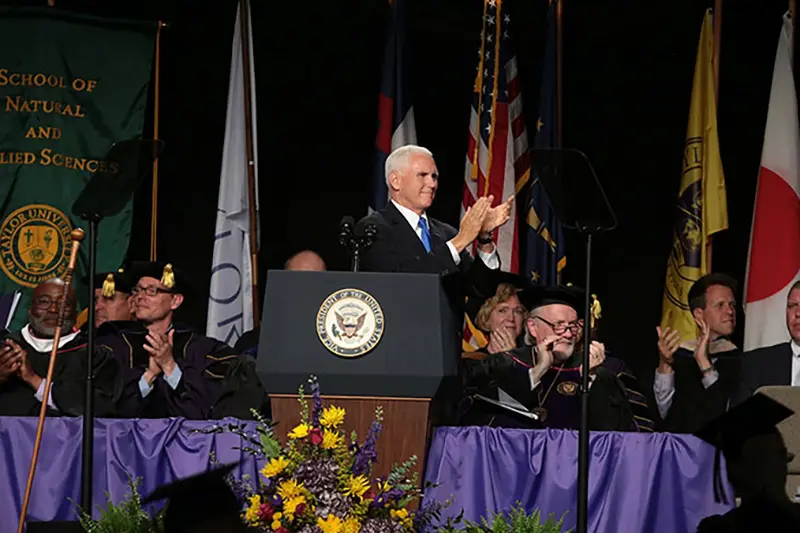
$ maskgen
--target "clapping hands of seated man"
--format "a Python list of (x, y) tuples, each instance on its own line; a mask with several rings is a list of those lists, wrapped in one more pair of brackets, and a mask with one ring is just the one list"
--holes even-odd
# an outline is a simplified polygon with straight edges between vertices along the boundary
[(18, 345), (9, 339), (6, 339), (0, 351), (0, 384), (4, 383), (15, 376), (19, 376), (20, 370), (22, 366), (22, 352), (25, 353)]
[(142, 347), (150, 354), (149, 365), (144, 374), (145, 379), (149, 385), (161, 374), (171, 375), (174, 370), (176, 365), (173, 355), (173, 340), (174, 330), (170, 330), (166, 335), (152, 330), (145, 336), (146, 342)]

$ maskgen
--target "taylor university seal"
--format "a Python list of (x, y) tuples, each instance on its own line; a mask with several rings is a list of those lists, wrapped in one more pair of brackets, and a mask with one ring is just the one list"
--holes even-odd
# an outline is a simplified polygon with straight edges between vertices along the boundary
[(316, 328), (320, 340), (327, 349), (336, 355), (344, 357), (356, 357), (365, 354), (374, 348), (381, 339), (384, 328), (384, 317), (382, 309), (376, 300), (369, 294), (361, 290), (353, 288), (347, 288), (335, 292), (325, 299), (317, 315)]
[(0, 267), (10, 279), (20, 285), (31, 287), (35, 287), (45, 280), (62, 276), (67, 268), (70, 248), (72, 225), (68, 217), (58, 209), (46, 204), (31, 204), (17, 209), (7, 216), (0, 226)]

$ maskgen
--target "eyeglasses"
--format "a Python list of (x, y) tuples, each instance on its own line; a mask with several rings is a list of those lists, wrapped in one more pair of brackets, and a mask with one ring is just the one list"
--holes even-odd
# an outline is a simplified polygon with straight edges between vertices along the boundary
[(534, 318), (540, 320), (551, 327), (556, 335), (563, 335), (568, 329), (573, 335), (577, 335), (579, 331), (581, 331), (584, 325), (584, 320), (580, 319), (569, 323), (561, 322), (553, 323), (539, 316), (535, 316)]
[(60, 300), (60, 296), (55, 298), (45, 295), (41, 295), (43, 296), (36, 297), (33, 301), (34, 306), (38, 308), (47, 309), (54, 305), (57, 305)]
[(137, 286), (132, 289), (131, 293), (133, 296), (137, 296), (141, 294), (144, 294), (148, 296), (153, 297), (159, 294), (172, 294), (173, 292), (167, 289), (163, 289), (155, 286), (149, 286), (145, 287)]

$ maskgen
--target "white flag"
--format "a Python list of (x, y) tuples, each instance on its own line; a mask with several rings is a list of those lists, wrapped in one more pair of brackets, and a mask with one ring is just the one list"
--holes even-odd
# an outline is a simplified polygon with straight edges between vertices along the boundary
[[(248, 195), (245, 104), (244, 97), (244, 74), (241, 35), (241, 12), (237, 10), (233, 41), (227, 111), (210, 284), (207, 326), (207, 335), (233, 345), (243, 333), (253, 329), (253, 300), (251, 279), (250, 218)], [(253, 146), (257, 147), (255, 91), (255, 75), (252, 50), (252, 31), (249, 38), (250, 90)], [(258, 171), (257, 158), (254, 152), (254, 167), (256, 179), (256, 202), (257, 196)], [(248, 12), (248, 27), (252, 28)]]
[(746, 281), (746, 312), (744, 346), (747, 351), (788, 341), (789, 337), (785, 319), (788, 294), (793, 284), (800, 279), (800, 131), (798, 127), (798, 111), (791, 57), (792, 25), (790, 17), (785, 15), (777, 49), (756, 196)]

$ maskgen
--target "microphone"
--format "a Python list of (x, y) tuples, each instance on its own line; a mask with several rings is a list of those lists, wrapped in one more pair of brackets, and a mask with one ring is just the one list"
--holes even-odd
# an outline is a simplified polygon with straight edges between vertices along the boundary
[(353, 239), (353, 230), (355, 223), (353, 216), (344, 216), (341, 221), (339, 225), (339, 241), (341, 245), (348, 247), (350, 246)]

